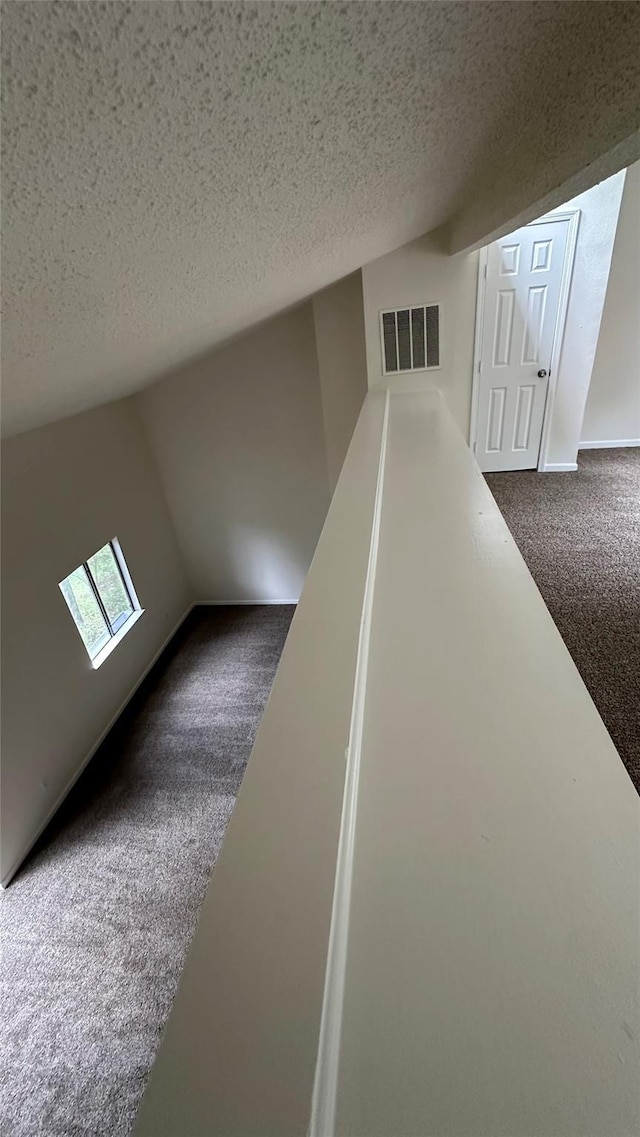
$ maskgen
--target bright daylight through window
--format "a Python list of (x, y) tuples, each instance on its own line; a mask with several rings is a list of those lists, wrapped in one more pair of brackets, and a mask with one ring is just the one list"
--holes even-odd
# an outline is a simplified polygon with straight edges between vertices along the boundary
[(89, 655), (94, 664), (104, 650), (119, 640), (141, 611), (118, 541), (114, 538), (75, 570), (59, 585)]

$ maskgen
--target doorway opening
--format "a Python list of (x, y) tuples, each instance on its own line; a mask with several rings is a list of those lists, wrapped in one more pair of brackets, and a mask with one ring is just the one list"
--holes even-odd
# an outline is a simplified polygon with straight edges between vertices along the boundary
[(480, 251), (474, 352), (470, 444), (482, 471), (536, 470), (542, 472), (575, 471), (582, 424), (607, 288), (625, 175), (624, 170), (563, 206), (494, 241)]
[(552, 408), (580, 216), (580, 210), (572, 210), (537, 220), (481, 250), (478, 294), (479, 340), (476, 345), (473, 407), (475, 411), (472, 445), (482, 471), (544, 469), (550, 414)]

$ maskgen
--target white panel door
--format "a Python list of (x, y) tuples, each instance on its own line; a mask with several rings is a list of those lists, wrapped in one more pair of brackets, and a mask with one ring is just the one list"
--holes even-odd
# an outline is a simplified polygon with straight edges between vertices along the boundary
[(537, 467), (549, 380), (549, 374), (569, 226), (567, 219), (530, 224), (491, 244), (488, 249), (488, 256), (480, 365), (476, 449), (476, 457), (482, 471), (533, 469)]

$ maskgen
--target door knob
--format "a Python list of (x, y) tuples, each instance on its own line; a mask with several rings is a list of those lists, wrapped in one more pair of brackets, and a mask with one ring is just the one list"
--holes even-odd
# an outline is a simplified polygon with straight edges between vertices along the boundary
[(538, 378), (542, 379), (546, 377), (547, 377), (548, 371), (545, 369), (540, 369), (537, 373)]

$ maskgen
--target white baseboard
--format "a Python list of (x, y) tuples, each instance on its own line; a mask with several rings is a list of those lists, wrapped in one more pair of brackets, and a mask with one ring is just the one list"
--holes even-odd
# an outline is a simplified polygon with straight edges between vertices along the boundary
[(60, 794), (35, 834), (29, 841), (17, 858), (8, 872), (0, 882), (0, 887), (6, 888), (50, 822), (68, 794), (95, 754), (142, 683), (184, 622), (194, 606), (191, 603), (154, 655), (133, 687), (111, 719), (74, 774)]
[(578, 468), (577, 463), (547, 463), (541, 472), (547, 473), (548, 472), (575, 472)]
[(207, 606), (257, 606), (280, 605), (297, 605), (299, 602), (299, 597), (294, 599), (260, 600), (261, 599), (251, 600), (237, 600), (195, 601), (192, 607)]
[(640, 438), (634, 439), (603, 440), (599, 441), (581, 441), (579, 444), (579, 450), (588, 449), (618, 448), (629, 447), (640, 447)]

